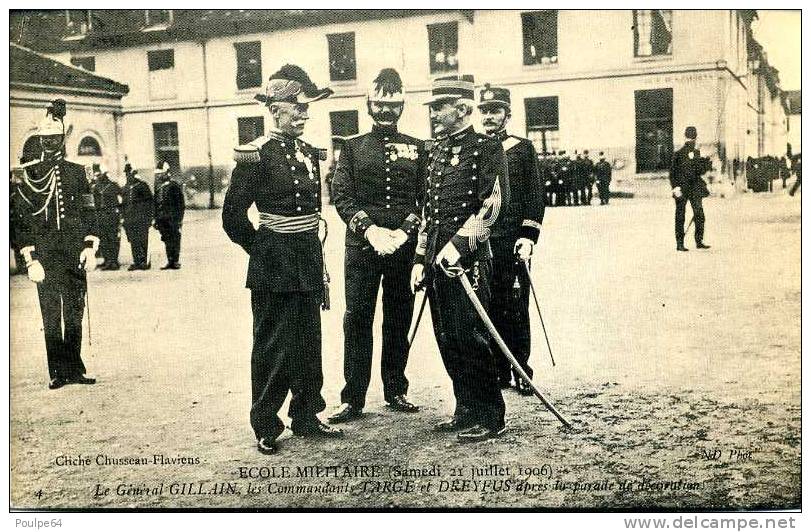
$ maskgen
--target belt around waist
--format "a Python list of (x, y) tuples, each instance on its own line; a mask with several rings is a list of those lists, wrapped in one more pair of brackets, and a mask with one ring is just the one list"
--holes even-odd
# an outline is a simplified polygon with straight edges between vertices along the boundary
[(264, 228), (277, 233), (299, 233), (317, 231), (320, 217), (317, 213), (297, 216), (288, 216), (259, 212), (259, 227)]

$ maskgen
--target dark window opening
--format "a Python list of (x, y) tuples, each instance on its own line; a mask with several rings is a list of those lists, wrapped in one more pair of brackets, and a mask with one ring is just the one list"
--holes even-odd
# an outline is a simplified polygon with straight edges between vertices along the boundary
[(87, 56), (85, 57), (72, 57), (70, 61), (75, 66), (83, 69), (90, 72), (95, 72), (95, 56)]
[(558, 14), (557, 10), (545, 10), (528, 13), (522, 13), (523, 53), (524, 65), (557, 63), (558, 57), (557, 20)]
[(145, 22), (147, 27), (156, 26), (167, 26), (171, 24), (173, 16), (172, 10), (158, 9), (147, 9), (145, 12)]
[(253, 42), (235, 43), (236, 58), (237, 66), (236, 81), (238, 89), (243, 89), (262, 86), (261, 42), (257, 41)]
[(672, 10), (633, 10), (634, 24), (634, 46), (635, 56), (641, 57), (672, 54)]
[(430, 74), (449, 72), (456, 72), (458, 69), (458, 22), (451, 22), (450, 23), (434, 24), (428, 25), (429, 54)]
[(155, 166), (157, 167), (163, 162), (169, 163), (171, 171), (176, 172), (180, 169), (178, 128), (176, 121), (169, 123), (153, 123), (153, 129), (155, 156)]
[(239, 144), (246, 144), (264, 135), (264, 118), (260, 116), (256, 117), (240, 117), (237, 119)]
[(673, 151), (673, 90), (669, 89), (643, 90), (635, 91), (636, 147), (636, 173), (665, 170), (670, 167)]
[(168, 50), (161, 50), (149, 51), (147, 52), (148, 60), (148, 65), (149, 71), (165, 70), (174, 68), (174, 52), (173, 48)]
[(98, 142), (95, 138), (89, 136), (84, 138), (79, 142), (78, 153), (79, 156), (101, 156), (102, 152), (100, 146)]
[(341, 141), (350, 136), (355, 135), (359, 132), (358, 117), (358, 111), (344, 111), (330, 112), (330, 118), (331, 134), (333, 141), (333, 151), (340, 146)]
[(68, 39), (72, 37), (83, 37), (91, 30), (91, 16), (89, 10), (66, 10), (66, 33), (65, 37)]
[(354, 32), (343, 33), (327, 35), (330, 73), (330, 79), (334, 81), (355, 80), (356, 76), (355, 37)]
[(559, 105), (557, 96), (524, 99), (525, 105), (527, 136), (532, 142), (538, 154), (557, 152), (560, 144), (559, 127)]

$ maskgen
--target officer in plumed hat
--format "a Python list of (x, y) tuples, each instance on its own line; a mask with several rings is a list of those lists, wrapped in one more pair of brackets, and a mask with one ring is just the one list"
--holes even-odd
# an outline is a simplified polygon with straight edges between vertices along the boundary
[(492, 268), (489, 235), (509, 201), (509, 184), (503, 147), (498, 140), (475, 132), (470, 123), (475, 104), (474, 81), (471, 75), (440, 76), (433, 81), (431, 97), (428, 101), (435, 134), (441, 135), (430, 151), (422, 223), (412, 271), (412, 288), (416, 290), (424, 283), (427, 288), (435, 334), (444, 365), (452, 381), (456, 403), (453, 418), (436, 426), (442, 432), (459, 432), (458, 437), (463, 442), (477, 441), (500, 436), (505, 430), (505, 408), (498, 382), (496, 359), (490, 347), (489, 334), (457, 275), (462, 269), (484, 308), (489, 308)]
[(51, 389), (57, 389), (70, 384), (94, 384), (96, 379), (85, 376), (86, 368), (81, 357), (82, 323), (87, 285), (86, 271), (92, 271), (96, 266), (95, 254), (99, 244), (96, 228), (94, 201), (89, 182), (91, 169), (64, 159), (65, 125), (66, 106), (64, 100), (55, 100), (49, 107), (37, 131), (42, 149), (42, 156), (14, 170), (16, 178), (11, 191), (12, 212), (14, 216), (15, 245), (25, 259), (29, 279), (36, 284), (42, 317)]
[(418, 205), (423, 200), (426, 159), (423, 141), (398, 131), (397, 124), (405, 106), (402, 82), (396, 70), (385, 67), (374, 80), (367, 93), (367, 110), (374, 123), (371, 132), (347, 139), (343, 144), (332, 185), (333, 201), (339, 214), (347, 225), (345, 255), (344, 377), (346, 383), (341, 393), (341, 406), (329, 419), (333, 422), (347, 421), (362, 415), (371, 374), (373, 340), (372, 331), (378, 291), (382, 281), (383, 321), (381, 374), (385, 399), (390, 409), (402, 412), (415, 412), (419, 409), (407, 399), (408, 381), (405, 375), (408, 352), (408, 332), (414, 301), (409, 285), (410, 273), (421, 215)]
[[(493, 278), (490, 314), (497, 329), (524, 370), (531, 378), (532, 370), (528, 363), (530, 352), (530, 335), (529, 312), (530, 284), (524, 263), (528, 264), (537, 244), (544, 214), (545, 194), (545, 185), (539, 171), (536, 152), (531, 141), (508, 133), (506, 128), (511, 116), (510, 91), (506, 88), (486, 86), (480, 92), (479, 109), (483, 127), (487, 135), (501, 142), (507, 162), (510, 197), (509, 203), (502, 202), (503, 214), (491, 231), (490, 242), (493, 253)], [(517, 373), (513, 372), (509, 361), (500, 351), (494, 340), (491, 347), (498, 361), (499, 383), (502, 388), (510, 387), (511, 371), (514, 375), (516, 388), (522, 395), (532, 395), (532, 388)]]
[[(319, 89), (299, 66), (287, 64), (270, 76), (265, 93), (256, 97), (267, 106), (272, 122), (269, 133), (235, 149), (236, 165), (225, 197), (222, 214), (223, 228), (231, 240), (242, 247), (249, 255), (246, 285), (250, 290), (253, 316), (253, 348), (251, 357), (252, 397), (250, 419), (259, 452), (270, 455), (277, 451), (276, 439), (286, 427), (277, 414), (288, 393), (292, 392), (289, 410), (293, 434), (310, 437), (341, 437), (342, 432), (321, 422), (316, 415), (326, 407), (322, 394), (321, 325), (320, 309), (325, 297), (323, 258), (318, 232), (321, 209), (320, 151), (300, 139), (308, 119), (309, 105), (332, 94), (331, 89)], [(255, 230), (246, 213), (253, 204), (259, 212), (259, 227)]]

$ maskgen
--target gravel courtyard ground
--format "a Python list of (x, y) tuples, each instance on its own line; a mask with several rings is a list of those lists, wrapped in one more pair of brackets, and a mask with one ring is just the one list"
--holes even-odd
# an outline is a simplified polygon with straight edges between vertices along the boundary
[[(339, 441), (314, 441), (284, 434), (279, 455), (267, 457), (257, 454), (249, 425), (251, 320), (248, 291), (243, 288), (246, 257), (220, 230), (219, 211), (189, 211), (183, 232), (182, 271), (161, 271), (162, 245), (153, 232), (151, 272), (94, 272), (90, 278), (92, 346), (85, 340), (85, 361), (97, 385), (48, 391), (43, 339), (34, 286), (20, 275), (11, 278), (11, 498), (16, 508), (517, 507), (577, 509), (737, 509), (796, 508), (800, 506), (800, 200), (779, 193), (706, 200), (708, 251), (675, 252), (672, 232), (673, 202), (654, 198), (614, 200), (611, 205), (549, 209), (533, 274), (558, 367), (551, 367), (536, 314), (533, 319), (533, 364), (538, 385), (575, 426), (566, 431), (539, 401), (506, 390), (508, 433), (500, 439), (465, 446), (430, 429), (452, 411), (453, 399), (426, 314), (409, 361), (410, 397), (423, 411), (408, 416), (384, 408), (377, 359), (364, 418), (344, 425), (347, 437)], [(333, 309), (323, 314), (324, 393), (329, 411), (337, 405), (342, 384), (343, 224), (329, 207), (330, 238), (326, 248), (332, 277)], [(123, 241), (121, 262), (130, 263), (127, 241)]]

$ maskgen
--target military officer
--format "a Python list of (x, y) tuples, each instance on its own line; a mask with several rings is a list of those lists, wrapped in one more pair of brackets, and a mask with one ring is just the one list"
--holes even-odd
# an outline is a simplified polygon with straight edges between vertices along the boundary
[(164, 161), (155, 171), (158, 184), (155, 193), (155, 226), (158, 230), (164, 243), (167, 257), (167, 264), (160, 268), (165, 271), (169, 269), (178, 270), (181, 266), (179, 261), (182, 225), (185, 209), (185, 200), (182, 186), (172, 178), (171, 171), (168, 163)]
[(505, 408), (498, 382), (496, 358), (490, 348), (489, 335), (457, 276), (461, 269), (468, 278), (484, 308), (489, 307), (492, 272), (491, 252), (488, 237), (502, 210), (501, 205), (509, 202), (509, 182), (506, 178), (506, 161), (501, 143), (497, 140), (475, 132), (470, 124), (474, 103), (473, 76), (441, 76), (432, 83), (432, 97), (428, 102), (436, 134), (443, 136), (431, 149), (423, 210), (423, 221), (411, 278), (413, 290), (426, 283), (436, 338), (445, 367), (452, 381), (456, 403), (453, 417), (436, 428), (442, 431), (461, 431), (457, 437), (462, 441), (476, 441), (499, 436), (505, 431), (504, 413)]
[[(256, 97), (267, 105), (273, 124), (268, 134), (235, 149), (236, 164), (224, 202), (222, 215), (223, 227), (229, 238), (249, 254), (246, 287), (250, 289), (253, 318), (253, 348), (251, 357), (252, 399), (250, 419), (259, 452), (270, 455), (277, 451), (276, 440), (285, 427), (278, 413), (289, 391), (293, 393), (288, 412), (292, 420), (292, 430), (296, 435), (330, 437), (341, 436), (342, 432), (321, 422), (316, 415), (326, 407), (322, 394), (321, 328), (320, 307), (324, 299), (323, 259), (318, 230), (321, 208), (321, 187), (319, 165), (319, 150), (299, 139), (307, 122), (309, 104), (332, 95), (331, 89), (318, 89), (300, 67), (288, 64), (270, 76), (265, 93)], [(246, 213), (253, 204), (259, 212), (259, 227), (255, 230)]]
[(697, 129), (690, 125), (685, 131), (685, 145), (674, 153), (669, 177), (675, 204), (675, 232), (678, 251), (688, 251), (684, 244), (685, 230), (684, 225), (685, 219), (686, 205), (689, 200), (693, 212), (695, 224), (695, 240), (697, 249), (707, 249), (711, 246), (704, 244), (703, 239), (705, 218), (701, 199), (705, 198), (706, 185), (700, 177), (708, 170), (708, 161), (700, 156), (700, 152), (696, 147)]
[[(524, 263), (528, 264), (538, 240), (544, 213), (545, 184), (539, 171), (535, 149), (528, 139), (508, 134), (505, 128), (511, 117), (510, 91), (505, 88), (485, 86), (480, 93), (479, 109), (483, 128), (487, 135), (501, 142), (507, 162), (510, 197), (509, 203), (502, 202), (502, 215), (491, 231), (490, 242), (493, 254), (493, 276), (490, 314), (496, 327), (512, 353), (531, 379), (533, 372), (528, 362), (530, 353), (530, 335), (529, 312), (530, 284)], [(511, 372), (515, 380), (515, 388), (523, 395), (532, 395), (533, 391), (528, 383), (512, 370), (509, 360), (500, 351), (493, 339), (490, 346), (498, 361), (499, 383), (502, 388), (510, 387)]]
[(122, 190), (118, 184), (110, 179), (108, 172), (102, 165), (94, 165), (94, 172), (96, 179), (93, 188), (94, 201), (96, 209), (98, 229), (101, 238), (100, 251), (104, 261), (100, 269), (109, 271), (121, 268), (119, 262)]
[(570, 206), (574, 205), (574, 182), (572, 168), (572, 159), (566, 154), (566, 150), (560, 150), (558, 153), (557, 170), (558, 176), (558, 185), (561, 191), (560, 198), (556, 203), (560, 206)]
[(600, 205), (606, 205), (609, 203), (610, 191), (610, 184), (612, 177), (612, 169), (611, 164), (607, 162), (603, 152), (599, 152), (599, 160), (596, 164), (594, 170), (597, 181), (598, 192), (600, 199)]
[(584, 150), (583, 155), (584, 175), (585, 203), (590, 206), (593, 197), (594, 173), (594, 163), (589, 155), (589, 150)]
[(96, 268), (95, 254), (99, 244), (96, 228), (93, 196), (88, 181), (89, 170), (64, 158), (64, 150), (66, 106), (64, 100), (55, 100), (48, 109), (44, 122), (39, 126), (38, 134), (43, 152), (40, 159), (28, 162), (18, 169), (18, 178), (12, 188), (12, 212), (15, 217), (15, 245), (24, 258), (29, 279), (36, 283), (42, 317), (51, 389), (57, 389), (69, 384), (94, 384), (96, 379), (85, 376), (86, 368), (81, 357), (82, 323), (87, 285), (86, 272)]
[(150, 269), (151, 265), (148, 259), (148, 235), (154, 216), (154, 204), (152, 192), (146, 182), (140, 179), (138, 173), (128, 164), (125, 165), (126, 183), (122, 191), (122, 203), (123, 225), (131, 247), (133, 262), (129, 267), (129, 271)]
[(348, 139), (343, 145), (333, 180), (333, 200), (339, 214), (347, 224), (345, 256), (344, 376), (346, 384), (341, 393), (341, 407), (328, 419), (333, 422), (346, 421), (361, 416), (370, 379), (373, 343), (372, 330), (378, 291), (382, 278), (383, 321), (381, 373), (385, 399), (391, 409), (403, 412), (416, 412), (419, 408), (407, 400), (408, 381), (405, 374), (408, 352), (408, 332), (414, 301), (409, 282), (420, 219), (419, 205), (423, 198), (426, 158), (423, 141), (399, 132), (397, 123), (403, 111), (404, 99), (400, 76), (393, 68), (381, 70), (368, 91), (367, 109), (374, 123), (371, 132)]

